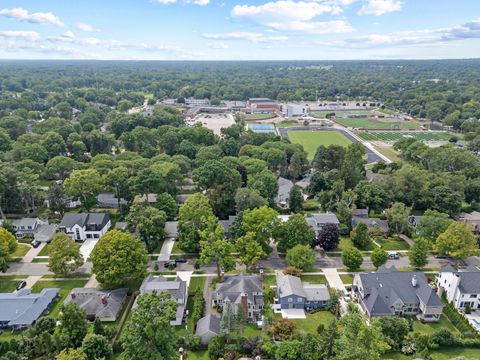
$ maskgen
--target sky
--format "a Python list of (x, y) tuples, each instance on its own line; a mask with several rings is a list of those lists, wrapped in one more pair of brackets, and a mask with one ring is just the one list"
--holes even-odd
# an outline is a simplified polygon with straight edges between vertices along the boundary
[(480, 58), (480, 0), (86, 0), (0, 0), (0, 59), (90, 59), (113, 60), (321, 60), (388, 59)]

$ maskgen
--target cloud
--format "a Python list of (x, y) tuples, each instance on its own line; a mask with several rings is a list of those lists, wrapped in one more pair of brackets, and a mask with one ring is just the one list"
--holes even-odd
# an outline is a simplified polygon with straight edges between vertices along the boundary
[(480, 39), (480, 18), (457, 26), (446, 28), (428, 29), (409, 31), (404, 31), (387, 34), (375, 34), (347, 39), (341, 43), (342, 46), (367, 48), (372, 47), (384, 47), (426, 44), (435, 44), (468, 39)]
[(210, 42), (212, 43), (208, 43), (208, 46), (214, 49), (227, 49), (229, 48), (228, 44), (227, 44), (223, 42)]
[(201, 36), (208, 39), (223, 40), (243, 40), (256, 43), (259, 43), (275, 41), (283, 41), (288, 40), (288, 36), (267, 36), (261, 33), (253, 32), (230, 32), (226, 33), (205, 33)]
[(52, 25), (58, 27), (64, 27), (64, 23), (55, 15), (51, 12), (45, 12), (29, 13), (28, 10), (21, 8), (16, 8), (12, 9), (0, 9), (0, 15), (16, 20), (39, 24), (45, 24)]
[(10, 39), (12, 39), (30, 41), (37, 41), (41, 39), (40, 35), (37, 32), (33, 31), (17, 31), (14, 30), (10, 31), (0, 31), (0, 37)]
[(367, 3), (362, 6), (358, 12), (359, 15), (369, 15), (380, 16), (392, 12), (400, 11), (404, 2), (397, 0), (367, 0)]
[(344, 33), (348, 33), (356, 30), (347, 22), (343, 20), (334, 20), (332, 21), (319, 22), (317, 21), (296, 21), (272, 23), (269, 23), (266, 25), (275, 30), (280, 31), (298, 32), (312, 34), (319, 34)]
[(316, 2), (311, 2), (301, 1), (297, 2), (290, 0), (281, 0), (274, 2), (269, 2), (258, 6), (254, 5), (236, 5), (231, 12), (232, 17), (241, 18), (246, 18), (259, 23), (294, 20), (295, 21), (305, 21), (310, 20), (319, 15), (328, 13), (333, 14), (338, 14), (343, 11), (339, 6), (333, 5), (329, 5)]
[(156, 0), (157, 3), (164, 5), (176, 3), (177, 0)]
[[(184, 2), (188, 4), (192, 4), (201, 6), (205, 6), (209, 4), (210, 2), (210, 0), (184, 0)], [(168, 5), (177, 3), (177, 0), (155, 0), (156, 3), (164, 5)]]
[(102, 30), (96, 28), (92, 25), (87, 23), (77, 23), (75, 28), (83, 32), (91, 32), (95, 31), (98, 32)]

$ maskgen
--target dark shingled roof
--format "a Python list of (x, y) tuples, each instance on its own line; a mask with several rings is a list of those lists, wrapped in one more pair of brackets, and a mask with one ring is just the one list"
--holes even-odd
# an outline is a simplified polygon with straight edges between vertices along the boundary
[(108, 214), (102, 213), (83, 213), (79, 214), (65, 214), (58, 228), (70, 228), (74, 226), (74, 225), (78, 225), (82, 227), (86, 226), (88, 231), (97, 231), (103, 229), (110, 219)]
[(463, 271), (456, 271), (452, 268), (444, 268), (441, 272), (451, 272), (460, 278), (459, 288), (462, 293), (469, 294), (476, 294), (480, 293), (480, 270), (474, 266), (469, 266)]

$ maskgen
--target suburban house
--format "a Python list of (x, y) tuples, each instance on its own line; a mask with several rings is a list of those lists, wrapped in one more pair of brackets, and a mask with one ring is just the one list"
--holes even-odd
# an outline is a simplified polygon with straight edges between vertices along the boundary
[(21, 239), (25, 237), (31, 237), (33, 238), (35, 234), (38, 230), (40, 226), (48, 223), (38, 218), (24, 218), (20, 219), (12, 220), (12, 227), (17, 239)]
[(280, 207), (284, 208), (288, 208), (289, 204), (289, 200), (290, 192), (294, 184), (291, 180), (281, 177), (279, 177), (277, 181), (278, 183), (278, 193), (276, 199), (276, 204)]
[(80, 241), (84, 242), (88, 239), (98, 239), (110, 229), (111, 223), (109, 215), (102, 213), (83, 213), (79, 214), (65, 214), (57, 230), (64, 232), (68, 235), (75, 241)]
[(34, 240), (39, 242), (43, 242), (47, 243), (51, 241), (58, 229), (58, 225), (56, 224), (43, 224), (38, 227), (36, 232), (34, 235)]
[(220, 331), (220, 317), (213, 314), (209, 314), (198, 320), (195, 333), (200, 339), (201, 344), (207, 345), (213, 337), (219, 335)]
[(148, 194), (139, 195), (135, 196), (133, 203), (146, 203), (150, 205), (152, 205), (156, 204), (157, 200), (157, 195), (152, 193)]
[(88, 321), (93, 321), (97, 318), (102, 321), (111, 322), (116, 321), (118, 316), (120, 313), (127, 298), (128, 288), (122, 288), (111, 290), (105, 290), (93, 288), (74, 288), (67, 297), (64, 302), (64, 304), (75, 303), (82, 309), (86, 311)]
[(178, 233), (178, 221), (166, 221), (165, 224), (165, 234), (166, 238), (171, 238), (175, 239), (177, 237)]
[[(95, 207), (98, 208), (106, 208), (119, 209), (119, 199), (112, 193), (100, 193), (97, 197), (97, 203)], [(128, 204), (126, 200), (122, 198), (120, 200), (120, 206), (125, 206)]]
[(388, 268), (383, 265), (375, 272), (355, 274), (353, 282), (352, 290), (361, 308), (369, 318), (387, 316), (416, 316), (418, 320), (425, 322), (439, 322), (443, 309), (443, 304), (440, 298), (429, 285), (426, 276), (421, 272), (400, 272), (394, 267)]
[(319, 309), (324, 307), (330, 299), (329, 291), (326, 285), (320, 284), (316, 284), (302, 283), (301, 279), (298, 277), (290, 275), (277, 274), (276, 281), (277, 285), (276, 290), (276, 304), (278, 304), (280, 309), (301, 309), (309, 311)]
[(25, 328), (35, 323), (37, 319), (45, 313), (49, 308), (58, 295), (60, 289), (52, 288), (45, 288), (39, 293), (32, 294), (30, 289), (25, 288), (15, 293), (0, 293), (0, 328), (7, 328), (16, 330)]
[(470, 266), (461, 271), (457, 271), (450, 266), (446, 266), (437, 276), (436, 281), (440, 296), (444, 292), (448, 301), (453, 304), (456, 309), (464, 310), (468, 307), (473, 310), (480, 309), (480, 270), (474, 266)]
[(319, 232), (323, 227), (324, 225), (329, 224), (334, 224), (338, 226), (339, 225), (339, 221), (335, 214), (326, 212), (328, 213), (319, 213), (313, 214), (310, 216), (306, 218), (307, 223), (310, 225), (315, 232), (315, 234), (317, 237)]
[(245, 312), (246, 317), (249, 322), (255, 322), (261, 320), (261, 315), (264, 303), (263, 294), (263, 283), (261, 275), (248, 275), (240, 274), (238, 275), (225, 276), (223, 282), (216, 285), (216, 287), (212, 295), (212, 306), (222, 308), (226, 303), (230, 303), (235, 314), (241, 309)]
[(170, 294), (173, 299), (177, 301), (178, 305), (177, 309), (176, 318), (169, 323), (172, 325), (181, 325), (185, 317), (185, 312), (188, 296), (188, 291), (187, 282), (182, 280), (178, 277), (173, 281), (169, 281), (163, 276), (157, 276), (149, 275), (144, 280), (139, 290), (141, 295), (147, 293), (155, 293), (159, 294), (162, 292), (166, 292)]
[(225, 233), (229, 233), (228, 232), (230, 228), (234, 222), (236, 218), (236, 216), (234, 216), (230, 215), (227, 220), (219, 220), (219, 222), (222, 226), (224, 230)]
[(187, 200), (194, 195), (192, 194), (180, 194), (175, 196), (176, 203), (178, 206), (182, 206), (185, 202)]
[(377, 218), (370, 218), (368, 213), (368, 209), (356, 209), (352, 211), (352, 217), (351, 222), (352, 228), (356, 227), (360, 223), (365, 223), (369, 229), (373, 229), (378, 228), (385, 237), (388, 233), (389, 229), (387, 221)]
[(459, 215), (458, 220), (466, 222), (467, 224), (468, 225), (472, 227), (472, 231), (476, 234), (480, 233), (480, 212), (474, 211), (470, 213), (463, 213)]

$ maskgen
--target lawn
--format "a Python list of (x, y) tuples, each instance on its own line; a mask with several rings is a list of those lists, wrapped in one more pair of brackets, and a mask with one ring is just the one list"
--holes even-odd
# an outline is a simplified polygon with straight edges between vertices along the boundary
[[(337, 251), (344, 251), (350, 248), (354, 247), (354, 246), (350, 237), (346, 236), (341, 236)], [(361, 249), (361, 251), (365, 251), (372, 250), (374, 249), (373, 244), (364, 249)]]
[(339, 275), (341, 279), (345, 286), (346, 285), (351, 285), (353, 282), (354, 275), (350, 274), (339, 274)]
[(264, 275), (263, 282), (264, 287), (269, 287), (273, 285), (276, 285), (276, 276), (272, 275)]
[(46, 244), (39, 253), (38, 256), (49, 256), (49, 253), (51, 246), (50, 244)]
[(346, 127), (349, 127), (361, 129), (371, 129), (388, 130), (407, 129), (414, 130), (421, 125), (416, 121), (406, 121), (398, 119), (388, 118), (337, 118), (336, 122)]
[(10, 256), (15, 257), (22, 257), (26, 255), (31, 248), (30, 246), (23, 244), (17, 244), (17, 248), (13, 254)]
[(16, 288), (20, 281), (12, 280), (3, 280), (3, 278), (0, 282), (0, 293), (5, 292), (13, 292)]
[(307, 314), (306, 319), (295, 319), (293, 320), (297, 326), (298, 329), (310, 333), (317, 333), (317, 329), (319, 324), (323, 324), (326, 328), (335, 318), (335, 317), (331, 312), (327, 311), (319, 311), (311, 314)]
[(411, 137), (423, 141), (447, 141), (453, 136), (447, 132), (437, 131), (420, 131), (416, 132), (400, 131), (367, 131), (363, 132), (357, 132), (358, 135), (365, 140), (371, 141), (395, 142), (404, 137)]
[(192, 352), (194, 351), (188, 352), (187, 351), (187, 355), (186, 359), (189, 360), (210, 360), (210, 358), (208, 354), (208, 351), (204, 350), (199, 350), (199, 351)]
[(438, 331), (442, 329), (447, 329), (455, 335), (460, 336), (461, 334), (445, 315), (442, 315), (438, 323), (422, 323), (417, 320), (413, 322), (413, 332), (418, 332), (423, 333), (429, 336)]
[(304, 283), (305, 282), (312, 284), (327, 284), (327, 281), (324, 275), (301, 275), (301, 279)]
[(288, 135), (291, 142), (301, 144), (304, 148), (308, 155), (308, 160), (312, 160), (318, 147), (321, 145), (327, 146), (335, 144), (335, 145), (348, 146), (351, 142), (343, 135), (340, 132), (332, 130), (328, 131), (318, 131), (296, 130), (288, 131)]
[(400, 154), (393, 149), (394, 148), (386, 147), (374, 146), (376, 150), (380, 152), (381, 154), (385, 156), (389, 159), (394, 162), (398, 162), (405, 161), (398, 155)]
[(320, 110), (312, 111), (311, 110), (310, 115), (318, 118), (325, 118), (327, 114), (335, 113), (336, 118), (345, 118), (350, 115), (369, 115), (367, 116), (379, 115), (379, 113), (375, 110), (374, 109), (368, 110), (360, 108), (361, 109), (355, 110)]
[(272, 113), (268, 113), (266, 114), (247, 114), (246, 113), (245, 118), (247, 121), (252, 120), (257, 120), (268, 119), (276, 117), (276, 114)]
[(206, 278), (207, 277), (191, 277), (190, 283), (189, 286), (189, 292), (190, 294), (194, 294), (197, 290), (203, 291), (205, 286)]
[(394, 250), (407, 250), (410, 248), (408, 244), (403, 240), (398, 238), (394, 238), (388, 237), (390, 238), (377, 240), (375, 241), (380, 244), (382, 248), (383, 249), (387, 251)]
[(73, 288), (80, 288), (84, 286), (87, 282), (87, 280), (54, 280), (48, 281), (38, 281), (32, 288), (32, 293), (39, 293), (42, 289), (47, 288), (59, 288), (59, 298), (55, 302), (49, 312), (52, 317), (57, 317), (61, 306), (68, 295)]

